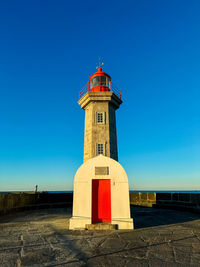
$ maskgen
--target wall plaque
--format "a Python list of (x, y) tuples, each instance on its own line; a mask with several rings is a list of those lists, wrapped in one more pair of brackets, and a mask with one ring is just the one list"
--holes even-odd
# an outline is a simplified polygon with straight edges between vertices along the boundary
[(109, 167), (95, 167), (95, 175), (109, 175)]

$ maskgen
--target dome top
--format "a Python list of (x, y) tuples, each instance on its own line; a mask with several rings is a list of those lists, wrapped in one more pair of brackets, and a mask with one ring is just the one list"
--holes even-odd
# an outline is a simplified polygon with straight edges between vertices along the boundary
[[(75, 177), (75, 182), (82, 181), (89, 181), (93, 179), (95, 179), (95, 176), (99, 174), (95, 174), (96, 170), (96, 168), (108, 168), (108, 173), (104, 177), (105, 173), (103, 176), (104, 179), (111, 179), (117, 182), (128, 182), (127, 174), (121, 164), (115, 160), (109, 157), (105, 156), (101, 154), (88, 160), (81, 165), (77, 171)], [(102, 179), (102, 175), (100, 175), (96, 177), (97, 178)]]
[(105, 76), (109, 78), (111, 80), (110, 74), (109, 76), (107, 73), (103, 72), (101, 67), (98, 67), (98, 71), (96, 72), (92, 75), (91, 75), (89, 79), (90, 79), (90, 80), (96, 76)]

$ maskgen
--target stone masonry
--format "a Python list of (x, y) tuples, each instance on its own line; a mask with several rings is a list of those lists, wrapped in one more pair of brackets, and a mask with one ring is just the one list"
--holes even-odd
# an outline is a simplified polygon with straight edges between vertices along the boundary
[[(116, 128), (116, 123), (115, 110), (119, 108), (119, 107), (122, 102), (113, 92), (89, 92), (81, 98), (78, 102), (81, 108), (85, 110), (85, 122), (84, 145), (84, 162), (91, 158), (97, 156), (97, 144), (103, 144), (103, 155), (110, 157), (117, 161), (118, 161), (117, 139)], [(100, 124), (97, 121), (97, 114), (102, 112), (103, 120)]]

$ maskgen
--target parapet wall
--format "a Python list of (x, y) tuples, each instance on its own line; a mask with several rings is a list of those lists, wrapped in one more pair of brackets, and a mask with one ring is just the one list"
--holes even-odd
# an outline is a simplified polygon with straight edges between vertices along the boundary
[[(43, 192), (39, 193), (35, 193), (6, 193), (0, 194), (0, 215), (23, 210), (27, 210), (43, 208), (60, 207), (65, 207), (72, 206), (73, 198), (73, 193), (49, 193)], [(181, 210), (187, 210), (200, 213), (200, 194), (196, 193), (154, 193), (150, 192), (146, 193), (140, 192), (135, 193), (130, 193), (130, 205), (149, 207), (164, 208), (169, 208)]]
[(155, 203), (156, 205), (156, 193), (148, 193), (139, 192), (135, 193), (130, 193), (130, 204), (133, 205), (149, 207), (152, 207)]
[(69, 205), (71, 206), (73, 199), (73, 193), (3, 193), (1, 194), (0, 195), (0, 215), (2, 214), (6, 214), (12, 212), (31, 209), (40, 208), (59, 207)]
[(196, 193), (148, 193), (144, 193), (140, 192), (142, 193), (130, 193), (130, 204), (132, 205), (150, 207), (165, 208), (169, 208), (183, 210), (187, 210), (195, 212), (200, 212), (200, 194)]

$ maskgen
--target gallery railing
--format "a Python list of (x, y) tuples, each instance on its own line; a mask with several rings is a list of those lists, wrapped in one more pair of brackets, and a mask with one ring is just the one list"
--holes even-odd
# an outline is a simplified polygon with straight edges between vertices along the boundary
[(79, 92), (79, 99), (81, 99), (86, 93), (91, 92), (103, 92), (108, 91), (113, 92), (121, 101), (121, 90), (120, 90), (110, 81), (109, 83), (105, 83), (105, 82), (93, 84), (92, 85), (89, 81)]

